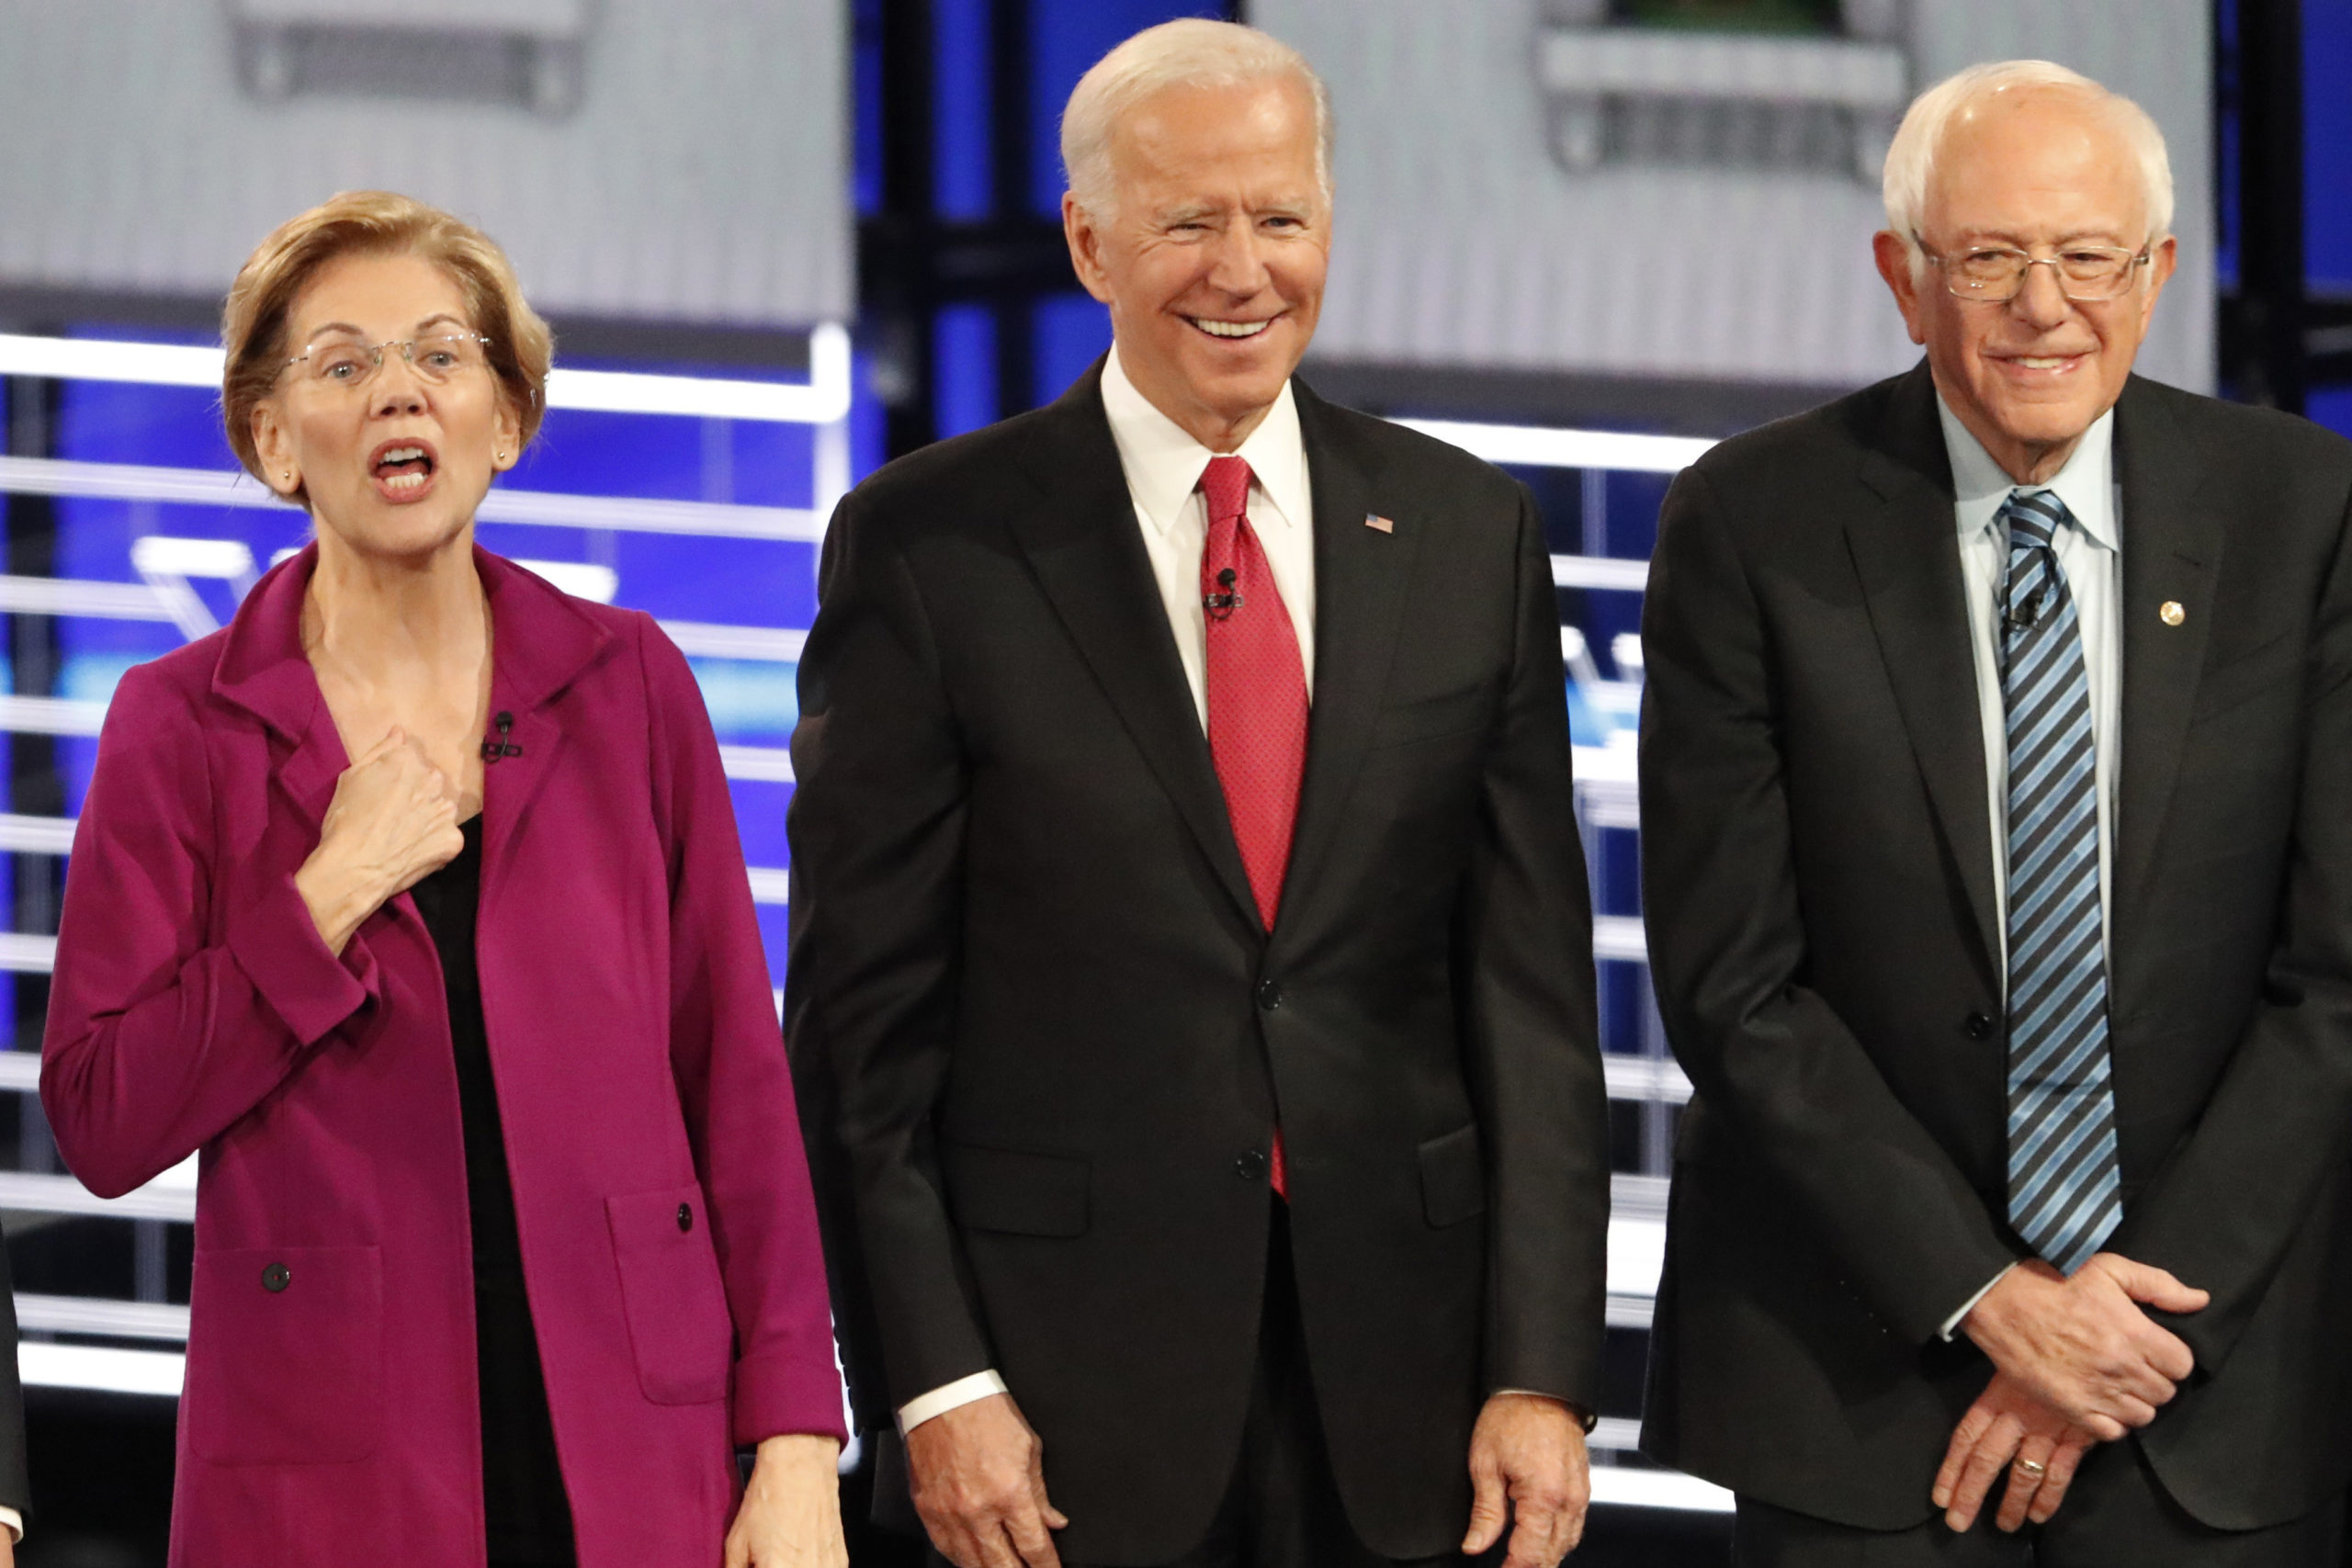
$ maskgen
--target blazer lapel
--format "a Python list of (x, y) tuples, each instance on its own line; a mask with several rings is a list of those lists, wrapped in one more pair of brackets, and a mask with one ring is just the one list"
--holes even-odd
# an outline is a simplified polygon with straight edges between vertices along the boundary
[[(2199, 461), (2191, 438), (2156, 401), (2141, 393), (2135, 379), (2117, 403), (2117, 471), (2122, 492), (2121, 712), (2116, 865), (2111, 898), (2120, 924), (2138, 906), (2139, 892), (2151, 869), (2179, 768), (2211, 623), (2211, 610), (2223, 547), (2222, 532), (2213, 512), (2198, 504), (2200, 481), (2211, 469)], [(2168, 602), (2183, 610), (2174, 625), (2160, 613)]]
[(1226, 890), (1253, 928), (1259, 919), (1215, 768), (1145, 547), (1100, 395), (1101, 362), (1038, 420), (1023, 457), (1040, 502), (1011, 518), (1011, 529), (1051, 604), (1153, 773), (1193, 832)]
[[(484, 759), (483, 902), (496, 892), (517, 836), (527, 829), (529, 806), (550, 775), (564, 741), (564, 730), (549, 705), (612, 642), (611, 633), (578, 612), (552, 585), (476, 547), (475, 560), (488, 601), (492, 627), (492, 669), (489, 737), (509, 749), (495, 760)], [(500, 729), (501, 717), (511, 716), (511, 728)]]
[(226, 632), (226, 646), (213, 678), (215, 694), (253, 714), (281, 740), (286, 750), (276, 753), (273, 780), (312, 829), (321, 823), (349, 761), (300, 644), (300, 607), (316, 560), (314, 544), (266, 574), (249, 593)]
[(1987, 980), (1997, 976), (1998, 937), (1981, 712), (1957, 539), (1950, 465), (1934, 405), (1934, 389), (1924, 366), (1898, 392), (1878, 449), (1866, 458), (1860, 477), (1880, 502), (1871, 514), (1849, 525), (1848, 537), (1879, 647), (1924, 783), (1972, 909)]
[(1374, 512), (1379, 460), (1349, 434), (1329, 404), (1294, 380), (1312, 497), (1316, 581), (1315, 667), (1307, 752), (1291, 859), (1284, 877), (1281, 927), (1289, 923), (1330, 848), (1385, 693), (1416, 553), (1422, 547), (1427, 525), (1397, 508), (1391, 532), (1369, 528), (1363, 520)]

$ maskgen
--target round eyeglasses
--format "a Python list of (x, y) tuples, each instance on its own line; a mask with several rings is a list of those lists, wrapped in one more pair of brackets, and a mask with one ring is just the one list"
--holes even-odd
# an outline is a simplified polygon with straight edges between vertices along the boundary
[(1943, 272), (1948, 291), (1956, 298), (1995, 303), (2007, 302), (2018, 297), (2031, 266), (2050, 265), (2064, 297), (2077, 302), (2099, 302), (2121, 298), (2136, 286), (2138, 269), (2153, 261), (2152, 249), (2076, 245), (2042, 258), (2011, 247), (1979, 248), (1947, 256), (1928, 247), (1913, 236), (1928, 261)]
[(395, 350), (420, 378), (431, 384), (444, 384), (473, 369), (486, 367), (488, 338), (474, 333), (454, 333), (369, 344), (343, 341), (314, 346), (303, 355), (287, 359), (281, 371), (300, 367), (296, 373), (305, 380), (334, 389), (355, 389), (367, 386), (382, 367), (387, 350)]

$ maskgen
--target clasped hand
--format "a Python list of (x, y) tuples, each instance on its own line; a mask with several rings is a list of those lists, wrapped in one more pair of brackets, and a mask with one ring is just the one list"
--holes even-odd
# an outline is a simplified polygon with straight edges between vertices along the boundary
[(322, 822), (320, 843), (295, 876), (296, 886), (328, 949), (339, 955), (359, 926), (386, 902), (458, 856), (465, 842), (456, 819), (457, 790), (415, 739), (396, 727), (341, 775)]
[(2194, 1355), (2181, 1339), (2147, 1318), (2143, 1305), (2180, 1314), (2202, 1310), (2211, 1298), (2160, 1269), (2101, 1252), (2068, 1279), (2044, 1261), (2029, 1261), (2009, 1271), (1969, 1314), (1962, 1327), (1995, 1364), (1996, 1376), (1956, 1427), (1930, 1495), (1954, 1531), (1969, 1529), (2004, 1467), (2011, 1475), (1996, 1523), (2006, 1531), (2055, 1514), (2084, 1453), (2096, 1442), (2113, 1441), (2153, 1420), (2194, 1368)]

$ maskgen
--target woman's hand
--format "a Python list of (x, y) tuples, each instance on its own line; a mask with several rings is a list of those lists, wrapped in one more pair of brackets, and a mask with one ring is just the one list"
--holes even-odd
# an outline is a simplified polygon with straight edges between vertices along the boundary
[(323, 819), (320, 843), (295, 876), (296, 886), (327, 947), (339, 956), (354, 931), (382, 905), (452, 859), (463, 849), (463, 836), (456, 822), (456, 792), (447, 777), (430, 761), (421, 745), (397, 727), (342, 774)]
[(771, 1438), (760, 1444), (752, 1474), (724, 1545), (724, 1568), (847, 1568), (848, 1559), (840, 1514), (838, 1472), (839, 1444), (830, 1437), (786, 1435)]

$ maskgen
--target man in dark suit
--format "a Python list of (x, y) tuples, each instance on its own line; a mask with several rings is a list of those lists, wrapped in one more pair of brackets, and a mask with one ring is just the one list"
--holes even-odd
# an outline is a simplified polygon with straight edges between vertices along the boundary
[(1605, 1292), (1607, 1145), (1584, 868), (1574, 825), (1556, 605), (1539, 517), (1523, 488), (1456, 450), (1323, 402), (1290, 378), (1316, 324), (1328, 243), (1327, 109), (1305, 62), (1263, 33), (1189, 20), (1139, 34), (1088, 73), (1065, 117), (1066, 223), (1079, 278), (1110, 306), (1116, 347), (1056, 405), (893, 463), (845, 499), (828, 536), (820, 610), (800, 668), (788, 1016), (862, 1427), (881, 1441), (881, 1506), (913, 1504), (939, 1551), (958, 1564), (1358, 1563), (1482, 1552), (1507, 1538), (1519, 1568), (1550, 1568), (1581, 1529)]
[(1742, 1562), (2280, 1564), (2334, 1561), (2352, 1450), (2345, 1382), (2352, 1312), (2346, 1134), (2352, 1130), (2352, 446), (2301, 421), (2193, 397), (2130, 375), (2174, 254), (2163, 141), (2136, 107), (2056, 66), (2019, 62), (1966, 72), (1915, 104), (1890, 154), (1878, 259), (1927, 364), (1829, 407), (1721, 445), (1678, 479), (1667, 504), (1646, 611), (1643, 801), (1650, 949), (1671, 1040), (1697, 1090), (1680, 1130), (1645, 1438), (1648, 1452), (1736, 1489)]

